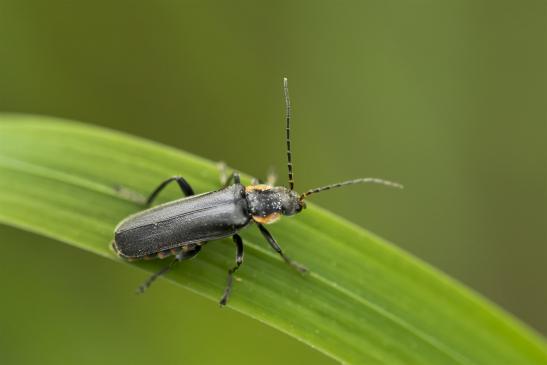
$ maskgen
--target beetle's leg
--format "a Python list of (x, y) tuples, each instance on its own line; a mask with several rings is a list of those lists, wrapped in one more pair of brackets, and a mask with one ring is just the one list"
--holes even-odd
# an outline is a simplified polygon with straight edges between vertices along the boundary
[(274, 250), (281, 255), (281, 256), (285, 261), (287, 263), (300, 272), (304, 273), (309, 270), (303, 266), (295, 261), (292, 260), (286, 256), (283, 252), (281, 248), (267, 229), (261, 224), (257, 223), (257, 225), (260, 231)]
[(251, 183), (251, 185), (255, 185), (264, 184), (271, 186), (274, 186), (277, 179), (277, 174), (276, 174), (273, 166), (271, 166), (268, 170), (267, 177), (265, 182), (260, 179), (254, 178), (252, 178)]
[(153, 274), (142, 284), (137, 288), (136, 292), (140, 294), (144, 293), (145, 290), (159, 277), (165, 274), (171, 270), (175, 263), (179, 261), (177, 258), (174, 258), (169, 264), (157, 272)]
[(233, 240), (236, 246), (236, 266), (228, 270), (228, 274), (226, 287), (223, 295), (220, 301), (220, 305), (222, 306), (226, 305), (228, 299), (231, 293), (233, 281), (233, 274), (239, 267), (242, 264), (244, 252), (243, 251), (243, 242), (241, 238), (238, 234), (233, 235)]
[(174, 176), (162, 182), (151, 194), (147, 200), (146, 203), (147, 206), (151, 205), (151, 204), (160, 192), (171, 182), (176, 181), (181, 189), (184, 195), (188, 197), (189, 196), (194, 195), (194, 191), (189, 184), (183, 177), (179, 176)]
[(239, 173), (235, 172), (231, 172), (233, 173), (227, 178), (226, 183), (222, 186), (225, 187), (229, 186), (232, 182), (232, 180), (234, 184), (240, 184), (240, 178)]
[(227, 177), (226, 169), (226, 165), (224, 162), (220, 162), (217, 164), (218, 170), (219, 168), (219, 173), (221, 185), (224, 188), (232, 184), (232, 180), (234, 184), (240, 184), (240, 178), (239, 173), (234, 171), (228, 176)]
[(222, 161), (217, 163), (217, 167), (219, 171), (219, 175), (221, 186), (226, 186), (228, 181), (227, 168), (226, 163), (225, 163)]
[(271, 166), (268, 170), (266, 182), (266, 184), (270, 186), (274, 186), (276, 182), (277, 178), (277, 175), (273, 166)]
[(182, 260), (189, 259), (193, 257), (199, 253), (202, 247), (198, 245), (192, 249), (188, 251), (181, 250), (169, 264), (157, 272), (153, 274), (142, 284), (137, 288), (136, 292), (140, 294), (144, 293), (145, 290), (159, 277), (165, 274), (171, 270), (175, 264)]
[(235, 172), (236, 171), (232, 172), (228, 177), (226, 170), (226, 165), (224, 162), (220, 162), (216, 165), (219, 171), (219, 175), (221, 184), (222, 187), (226, 187), (230, 185), (232, 181), (236, 184), (240, 184), (240, 180), (239, 173)]

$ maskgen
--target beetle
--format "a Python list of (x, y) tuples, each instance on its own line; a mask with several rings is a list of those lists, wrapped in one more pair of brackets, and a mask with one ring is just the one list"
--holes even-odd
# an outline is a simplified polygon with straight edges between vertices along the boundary
[(373, 183), (402, 188), (400, 184), (376, 178), (362, 178), (340, 182), (312, 189), (300, 195), (294, 191), (294, 183), (290, 133), (291, 121), (291, 106), (289, 96), (287, 79), (283, 78), (285, 109), (287, 161), (288, 171), (288, 187), (274, 186), (273, 177), (270, 173), (269, 184), (264, 184), (254, 179), (249, 187), (242, 184), (238, 173), (234, 172), (227, 178), (224, 164), (220, 166), (222, 189), (215, 191), (196, 195), (188, 182), (181, 176), (171, 177), (164, 181), (152, 192), (147, 200), (145, 205), (150, 206), (161, 191), (170, 183), (177, 182), (185, 198), (159, 205), (130, 216), (121, 222), (115, 229), (112, 247), (120, 257), (129, 260), (160, 258), (175, 256), (169, 264), (149, 277), (138, 289), (140, 293), (144, 292), (157, 278), (171, 270), (175, 263), (194, 257), (208, 241), (232, 237), (236, 247), (236, 255), (235, 266), (229, 269), (225, 289), (220, 301), (221, 307), (226, 304), (231, 294), (233, 275), (243, 262), (244, 250), (243, 240), (238, 232), (245, 227), (254, 223), (271, 247), (281, 256), (284, 261), (303, 274), (307, 269), (287, 256), (265, 226), (275, 222), (282, 216), (291, 216), (301, 212), (306, 207), (305, 199), (312, 194), (352, 184)]

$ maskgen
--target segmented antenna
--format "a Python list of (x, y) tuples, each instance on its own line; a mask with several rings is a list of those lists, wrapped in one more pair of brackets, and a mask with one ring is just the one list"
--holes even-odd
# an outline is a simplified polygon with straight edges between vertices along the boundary
[(285, 103), (286, 108), (285, 112), (286, 124), (286, 136), (288, 168), (288, 181), (290, 190), (293, 190), (294, 188), (293, 172), (291, 147), (290, 130), (291, 111), (291, 107), (288, 89), (288, 82), (286, 76), (283, 80), (283, 84)]
[(360, 179), (355, 179), (337, 183), (328, 185), (322, 187), (316, 188), (309, 190), (301, 195), (300, 198), (301, 200), (305, 199), (309, 195), (317, 193), (334, 188), (338, 188), (343, 186), (362, 183), (374, 183), (396, 188), (403, 189), (403, 185), (398, 183), (380, 179), (376, 178), (358, 178)]

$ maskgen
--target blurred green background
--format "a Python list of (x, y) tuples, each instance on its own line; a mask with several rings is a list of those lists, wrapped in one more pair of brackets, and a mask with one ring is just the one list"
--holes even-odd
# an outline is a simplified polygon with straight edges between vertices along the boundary
[[(398, 180), (406, 185), (404, 193), (368, 186), (354, 187), (314, 197), (315, 202), (388, 239), (482, 293), (542, 333), (547, 333), (547, 243), (547, 3), (543, 1), (287, 1), (265, 2), (243, 1), (40, 1), (0, 0), (0, 110), (66, 117), (140, 135), (215, 160), (222, 160), (242, 171), (261, 177), (273, 165), (285, 182), (282, 77), (288, 76), (294, 111), (293, 135), (296, 188), (300, 190), (358, 176), (376, 176)], [(251, 364), (334, 363), (323, 355), (274, 330), (163, 281), (146, 295), (138, 298), (132, 292), (147, 274), (38, 236), (0, 226), (2, 249), (0, 260), (0, 364), (112, 363)]]

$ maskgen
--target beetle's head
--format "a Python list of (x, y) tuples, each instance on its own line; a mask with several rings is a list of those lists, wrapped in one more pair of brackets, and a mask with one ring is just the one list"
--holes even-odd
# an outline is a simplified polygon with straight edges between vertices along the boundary
[(281, 206), (281, 214), (288, 216), (294, 215), (300, 212), (307, 207), (306, 206), (305, 202), (301, 199), (299, 194), (292, 190), (290, 190), (284, 187), (277, 187), (274, 189), (278, 189)]

